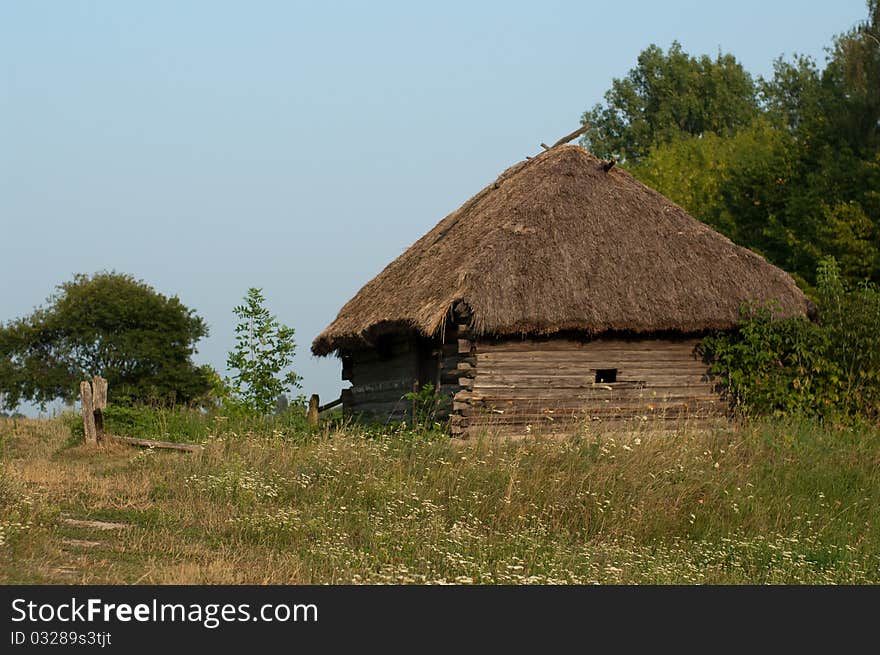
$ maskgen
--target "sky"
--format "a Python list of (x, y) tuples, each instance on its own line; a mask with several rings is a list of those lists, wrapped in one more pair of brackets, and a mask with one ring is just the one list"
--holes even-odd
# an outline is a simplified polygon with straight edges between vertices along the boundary
[(303, 376), (302, 394), (320, 393), (322, 403), (338, 397), (342, 384), (338, 359), (312, 357), (309, 345), (351, 296), (426, 231), (510, 166), (578, 127), (581, 113), (601, 100), (614, 77), (623, 77), (649, 43), (666, 49), (676, 39), (691, 55), (733, 53), (753, 75), (771, 75), (773, 59), (801, 52), (823, 62), (830, 39), (868, 15), (864, 1), (806, 2), (799, 0), (721, 2), (669, 0), (662, 2), (293, 2), (103, 2), (0, 0), (0, 323), (26, 315), (75, 274), (108, 270), (129, 273), (196, 310), (211, 328), (195, 359), (226, 373), (226, 357), (234, 342), (234, 307), (251, 287), (262, 287), (270, 310), (297, 332), (296, 372)]

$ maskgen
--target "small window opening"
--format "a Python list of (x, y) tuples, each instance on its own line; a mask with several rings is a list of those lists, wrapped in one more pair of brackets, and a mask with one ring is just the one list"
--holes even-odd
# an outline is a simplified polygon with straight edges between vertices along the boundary
[(613, 383), (617, 381), (617, 375), (618, 369), (614, 368), (612, 369), (597, 369), (595, 376), (595, 383)]

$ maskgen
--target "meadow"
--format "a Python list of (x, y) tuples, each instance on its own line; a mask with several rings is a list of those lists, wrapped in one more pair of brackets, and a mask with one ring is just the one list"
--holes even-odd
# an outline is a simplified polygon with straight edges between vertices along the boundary
[(192, 453), (137, 448), (112, 442), (90, 447), (71, 435), (70, 420), (0, 420), (0, 583), (179, 584), (368, 584), (379, 583), (452, 584), (880, 584), (880, 430), (876, 427), (824, 427), (814, 420), (763, 421), (706, 429), (683, 425), (662, 433), (646, 423), (623, 433), (590, 423), (580, 435), (564, 439), (536, 436), (521, 440), (478, 438), (458, 442), (431, 431), (334, 425), (311, 431), (299, 424), (270, 423), (254, 425), (219, 417), (191, 419), (187, 439), (203, 442), (204, 451)]

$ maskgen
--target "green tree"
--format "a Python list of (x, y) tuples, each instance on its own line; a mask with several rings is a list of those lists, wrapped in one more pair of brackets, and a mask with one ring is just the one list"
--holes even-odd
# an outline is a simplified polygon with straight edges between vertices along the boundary
[(774, 220), (785, 211), (786, 188), (793, 175), (793, 164), (790, 157), (791, 136), (762, 119), (728, 137), (710, 134), (699, 137), (684, 137), (668, 143), (654, 146), (646, 157), (630, 169), (636, 177), (684, 207), (696, 217), (717, 229), (736, 242), (760, 252), (774, 261), (784, 259), (786, 252), (785, 237), (774, 231)]
[(236, 306), (233, 311), (239, 321), (236, 327), (236, 346), (228, 355), (227, 366), (236, 372), (232, 377), (230, 384), (239, 401), (249, 410), (263, 414), (269, 414), (275, 411), (278, 397), (293, 387), (300, 388), (300, 377), (290, 369), (295, 352), (294, 329), (280, 323), (264, 306), (265, 300), (260, 289), (250, 287), (242, 305)]
[[(769, 261), (790, 271), (808, 290), (817, 283), (816, 272), (822, 259), (832, 255), (839, 263), (842, 277), (852, 284), (864, 279), (880, 282), (880, 63), (880, 2), (870, 1), (868, 19), (835, 39), (823, 70), (809, 57), (795, 56), (791, 61), (777, 59), (771, 79), (758, 79), (758, 111), (747, 124), (695, 134), (666, 121), (667, 128), (648, 128), (652, 111), (627, 121), (626, 144), (638, 142), (640, 124), (651, 136), (648, 150), (639, 149), (639, 157), (625, 163), (639, 179), (654, 187), (739, 244), (763, 254)], [(665, 58), (649, 48), (631, 76), (609, 91), (610, 97), (626, 88), (627, 80), (647, 78), (648, 62), (670, 60), (667, 68), (688, 69), (685, 61), (671, 50)], [(723, 112), (713, 122), (720, 126), (728, 115)]]
[(854, 28), (836, 37), (830, 52), (830, 58), (822, 76), (825, 87), (834, 90), (832, 97), (837, 106), (832, 113), (833, 119), (830, 123), (839, 142), (847, 143), (859, 155), (877, 152), (880, 147), (880, 0), (868, 0), (867, 5), (869, 15)]
[(29, 316), (0, 325), (0, 389), (3, 393), (5, 406), (12, 409), (25, 399), (42, 405), (56, 399), (72, 400), (77, 393), (79, 381), (98, 374), (108, 379), (110, 399), (116, 403), (155, 400), (189, 403), (199, 398), (208, 390), (209, 367), (197, 367), (191, 360), (197, 341), (209, 334), (205, 322), (175, 297), (167, 298), (145, 283), (123, 274), (103, 272), (92, 276), (78, 275), (71, 281), (60, 285), (45, 307), (38, 308)]
[(667, 143), (684, 135), (727, 134), (749, 124), (758, 112), (756, 87), (751, 77), (732, 55), (719, 53), (714, 60), (706, 55), (697, 58), (689, 56), (677, 41), (665, 52), (653, 44), (640, 53), (636, 66), (622, 79), (614, 79), (604, 98), (606, 103), (597, 105), (583, 114), (582, 121), (590, 126), (582, 142), (599, 157), (615, 157), (627, 162), (637, 162), (656, 144)]

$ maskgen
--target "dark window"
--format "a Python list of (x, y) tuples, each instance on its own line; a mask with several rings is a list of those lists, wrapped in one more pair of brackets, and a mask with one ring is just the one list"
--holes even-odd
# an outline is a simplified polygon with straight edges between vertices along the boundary
[(614, 368), (615, 369), (597, 369), (595, 376), (595, 383), (613, 383), (617, 381), (617, 375), (618, 369)]

